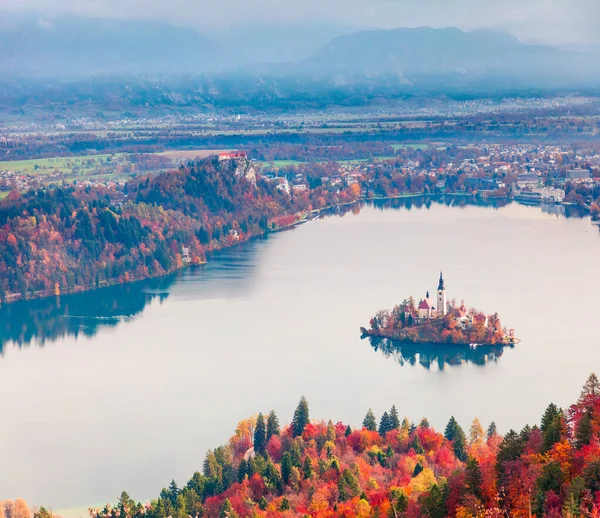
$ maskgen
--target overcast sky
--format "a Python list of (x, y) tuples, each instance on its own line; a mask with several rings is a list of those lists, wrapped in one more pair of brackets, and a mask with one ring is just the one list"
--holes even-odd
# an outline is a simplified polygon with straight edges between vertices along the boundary
[(429, 25), (434, 27), (455, 26), (465, 29), (485, 27), (506, 29), (523, 40), (540, 40), (556, 42), (600, 43), (600, 0), (167, 0), (0, 0), (0, 8), (12, 11), (31, 11), (52, 15), (65, 13), (118, 18), (156, 18), (201, 29), (226, 27), (257, 22), (281, 22), (286, 23), (323, 22), (365, 27), (392, 27)]

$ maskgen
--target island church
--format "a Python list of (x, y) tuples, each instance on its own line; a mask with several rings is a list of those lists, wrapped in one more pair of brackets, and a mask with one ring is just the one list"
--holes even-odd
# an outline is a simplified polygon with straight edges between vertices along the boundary
[(437, 291), (437, 302), (434, 302), (430, 297), (429, 291), (427, 291), (425, 298), (420, 301), (417, 309), (408, 304), (405, 308), (405, 317), (407, 320), (411, 316), (415, 323), (420, 323), (433, 318), (446, 316), (447, 310), (447, 300), (444, 279), (441, 271)]

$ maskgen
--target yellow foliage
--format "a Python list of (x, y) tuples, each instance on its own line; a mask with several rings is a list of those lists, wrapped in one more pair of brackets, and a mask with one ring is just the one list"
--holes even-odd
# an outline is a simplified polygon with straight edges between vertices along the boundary
[(411, 480), (410, 485), (412, 491), (419, 492), (425, 492), (432, 486), (436, 483), (436, 479), (433, 471), (429, 468), (425, 468), (422, 472)]
[(361, 518), (366, 518), (370, 516), (371, 510), (369, 503), (365, 500), (361, 498), (356, 505), (356, 517)]
[(367, 483), (368, 490), (369, 489), (373, 490), (377, 490), (379, 489), (379, 485), (376, 480), (372, 477), (370, 477)]

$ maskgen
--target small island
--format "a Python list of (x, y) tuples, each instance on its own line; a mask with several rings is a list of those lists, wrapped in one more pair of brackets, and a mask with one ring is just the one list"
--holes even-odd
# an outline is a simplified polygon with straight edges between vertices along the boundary
[(391, 311), (381, 309), (370, 321), (370, 329), (361, 328), (362, 337), (377, 337), (415, 344), (442, 344), (463, 345), (471, 347), (513, 345), (519, 341), (514, 334), (514, 330), (503, 328), (498, 314), (487, 315), (473, 308), (468, 309), (463, 302), (447, 301), (443, 273), (440, 273), (436, 303), (432, 300), (427, 292), (425, 298), (420, 300), (418, 305), (412, 296), (395, 306)]

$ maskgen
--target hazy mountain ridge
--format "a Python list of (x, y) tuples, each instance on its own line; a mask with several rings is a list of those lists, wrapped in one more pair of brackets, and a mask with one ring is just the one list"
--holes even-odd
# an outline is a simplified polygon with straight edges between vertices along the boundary
[(63, 18), (56, 20), (26, 19), (0, 28), (0, 57), (4, 74), (25, 77), (55, 77), (68, 78), (107, 74), (177, 74), (218, 70), (240, 61), (233, 53), (224, 50), (221, 46), (192, 29), (173, 26), (161, 21), (133, 21), (75, 18)]
[(351, 35), (338, 37), (302, 63), (305, 69), (322, 74), (347, 74), (358, 76), (395, 75), (409, 83), (413, 83), (423, 76), (457, 75), (467, 77), (480, 78), (485, 75), (510, 77), (527, 80), (552, 77), (559, 78), (568, 75), (570, 79), (600, 77), (600, 65), (587, 54), (561, 50), (547, 45), (528, 45), (506, 33), (483, 30), (465, 32), (456, 28), (436, 29), (424, 27), (366, 31)]

